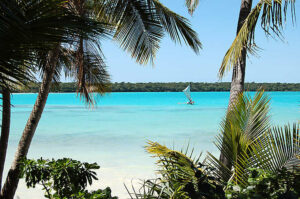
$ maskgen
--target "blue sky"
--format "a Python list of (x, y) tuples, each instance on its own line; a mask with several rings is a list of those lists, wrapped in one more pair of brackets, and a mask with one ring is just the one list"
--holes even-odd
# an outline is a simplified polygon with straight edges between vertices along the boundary
[[(192, 17), (188, 13), (184, 5), (184, 0), (160, 0), (167, 6), (174, 11), (190, 19), (192, 26), (197, 32), (202, 43), (203, 48), (198, 56), (190, 49), (184, 45), (174, 44), (167, 36), (162, 40), (161, 47), (157, 55), (154, 66), (149, 65), (143, 66), (136, 64), (129, 54), (121, 50), (116, 42), (108, 41), (103, 41), (103, 51), (105, 55), (109, 73), (111, 74), (112, 82), (194, 82), (218, 82), (217, 73), (223, 57), (229, 47), (235, 36), (240, 4), (240, 0), (233, 0), (229, 1), (219, 0), (200, 0), (200, 5)], [(276, 40), (270, 38), (266, 38), (260, 27), (257, 28), (256, 35), (256, 42), (258, 46), (262, 48), (258, 57), (252, 56), (248, 57), (245, 82), (300, 82), (300, 37), (299, 21), (294, 27), (289, 19), (285, 26), (284, 37), (284, 41)], [(296, 3), (296, 12), (298, 17), (300, 17), (300, 3)], [(231, 75), (229, 72), (222, 81), (231, 81)], [(254, 0), (254, 3), (258, 2)]]

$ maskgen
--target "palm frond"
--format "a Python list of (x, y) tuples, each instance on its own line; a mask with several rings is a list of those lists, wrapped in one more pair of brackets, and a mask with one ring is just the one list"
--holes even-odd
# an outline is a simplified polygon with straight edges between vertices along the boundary
[[(234, 161), (237, 157), (238, 153), (241, 149), (245, 149), (254, 141), (262, 135), (265, 131), (269, 129), (270, 125), (269, 107), (269, 103), (270, 99), (263, 91), (259, 91), (252, 100), (249, 94), (241, 94), (238, 98), (232, 111), (229, 111), (226, 116), (221, 123), (221, 133), (217, 136), (215, 144), (226, 156), (230, 161)], [(224, 138), (224, 144), (222, 143)]]
[(136, 61), (141, 64), (147, 64), (149, 60), (152, 64), (159, 46), (159, 44), (163, 36), (163, 29), (160, 23), (157, 18), (153, 13), (153, 9), (148, 3), (148, 1), (129, 0), (115, 0), (108, 2), (111, 13), (110, 21), (115, 24), (117, 24), (116, 32), (115, 33), (114, 38), (120, 45), (124, 50), (129, 52)]
[(185, 43), (191, 47), (197, 54), (199, 51), (202, 47), (202, 45), (198, 38), (197, 33), (192, 29), (188, 19), (185, 18), (175, 13), (166, 7), (162, 4), (161, 4), (159, 0), (153, 0), (153, 3), (155, 7), (155, 10), (164, 28), (174, 42), (178, 42), (181, 43), (181, 39), (180, 38), (182, 37)]
[(64, 48), (61, 49), (60, 58), (57, 68), (58, 77), (60, 76), (60, 72), (64, 70), (65, 77), (69, 78), (74, 79), (77, 85), (77, 91), (80, 96), (90, 105), (94, 105), (96, 102), (94, 98), (95, 96), (94, 92), (101, 94), (103, 94), (110, 91), (110, 77), (107, 71), (107, 67), (104, 60), (104, 56), (98, 43), (84, 40), (83, 39), (77, 50), (72, 50)]
[(107, 0), (96, 6), (98, 19), (108, 21), (111, 23), (116, 25), (115, 39), (121, 46), (124, 50), (128, 51), (137, 62), (141, 64), (146, 64), (150, 61), (152, 64), (156, 54), (156, 53), (159, 48), (159, 44), (163, 36), (165, 31), (169, 34), (172, 40), (180, 43), (182, 38), (197, 54), (201, 48), (201, 44), (195, 31), (191, 27), (187, 19), (171, 11), (157, 0), (144, 0), (140, 1), (134, 0), (115, 0), (109, 1)]
[(299, 124), (294, 123), (291, 128), (290, 124), (283, 127), (275, 127), (266, 132), (265, 135), (255, 142), (252, 147), (255, 148), (255, 154), (252, 156), (255, 157), (254, 162), (258, 162), (259, 167), (270, 171), (275, 172), (283, 168), (289, 169), (291, 170), (295, 167), (300, 168), (300, 162), (299, 158), (300, 152), (300, 133)]
[(96, 35), (106, 36), (108, 33), (104, 27), (104, 24), (87, 18), (80, 17), (69, 11), (65, 6), (66, 2), (61, 0), (28, 0), (24, 1), (10, 0), (3, 0), (0, 4), (0, 41), (1, 45), (0, 50), (0, 71), (1, 75), (5, 81), (9, 81), (13, 83), (23, 83), (32, 79), (34, 79), (31, 73), (37, 65), (39, 61), (36, 56), (37, 52), (46, 54), (51, 50), (59, 43), (66, 43), (73, 44), (74, 42), (73, 37), (80, 37), (87, 39), (94, 39)]
[(186, 7), (187, 7), (190, 14), (192, 15), (197, 7), (199, 3), (199, 0), (186, 0)]
[[(85, 101), (93, 105), (96, 101), (94, 100), (94, 96), (93, 92), (100, 93), (98, 94), (103, 94), (109, 91), (110, 89), (110, 77), (107, 71), (103, 56), (101, 52), (97, 53), (91, 51), (86, 48), (85, 49), (82, 59), (82, 64), (78, 64), (77, 67), (77, 78), (76, 78), (78, 87), (77, 92), (81, 95), (79, 96), (84, 97)], [(87, 44), (86, 45), (90, 46), (93, 44)], [(81, 58), (79, 55), (79, 62)], [(90, 42), (85, 42), (88, 43)]]
[(167, 184), (167, 187), (170, 187), (175, 193), (179, 193), (182, 188), (188, 193), (188, 195), (192, 194), (198, 190), (198, 184), (199, 180), (197, 177), (197, 173), (203, 173), (203, 170), (197, 166), (197, 163), (193, 161), (192, 157), (189, 157), (181, 152), (169, 149), (165, 146), (158, 144), (159, 143), (149, 141), (146, 147), (146, 151), (154, 156), (160, 159), (156, 162), (160, 168), (159, 173)]
[(180, 186), (174, 190), (169, 184), (167, 181), (163, 181), (160, 179), (155, 179), (151, 180), (141, 181), (140, 189), (136, 189), (132, 184), (131, 189), (131, 191), (125, 184), (125, 187), (131, 199), (168, 199), (172, 198), (177, 199), (189, 199), (188, 195), (183, 191), (184, 187)]
[(217, 137), (215, 143), (218, 148), (230, 162), (232, 166), (228, 168), (219, 161), (219, 160), (209, 153), (206, 161), (212, 166), (216, 168), (215, 175), (219, 176), (223, 181), (227, 182), (228, 180), (236, 184), (243, 186), (248, 184), (247, 180), (249, 173), (248, 168), (260, 168), (272, 172), (276, 172), (284, 167), (290, 169), (294, 167), (300, 167), (300, 161), (298, 157), (300, 154), (300, 135), (299, 124), (294, 124), (292, 128), (288, 125), (283, 128), (270, 128), (269, 115), (269, 97), (262, 91), (256, 93), (253, 99), (245, 94), (241, 94), (238, 98), (233, 109), (228, 112), (221, 124), (221, 132)]
[(219, 198), (223, 198), (224, 193), (219, 179), (218, 179), (211, 175), (214, 169), (200, 162), (194, 162), (199, 160), (199, 158), (193, 160), (192, 156), (192, 152), (187, 149), (179, 151), (172, 150), (166, 147), (155, 142), (150, 141), (146, 147), (146, 151), (154, 156), (160, 158), (157, 162), (159, 168), (158, 172), (160, 176), (157, 181), (146, 181), (145, 186), (155, 191), (155, 195), (159, 198)]
[(222, 78), (226, 72), (230, 71), (238, 62), (241, 57), (242, 53), (242, 50), (246, 48), (250, 54), (252, 52), (254, 53), (256, 45), (255, 46), (254, 38), (254, 34), (259, 15), (263, 5), (263, 0), (261, 0), (252, 10), (244, 22), (244, 23), (234, 40), (231, 46), (226, 53), (223, 59), (221, 66), (219, 70), (219, 77)]
[[(295, 0), (260, 0), (257, 4), (251, 11), (245, 20), (242, 26), (230, 47), (226, 53), (223, 59), (221, 66), (219, 70), (219, 77), (222, 78), (226, 72), (231, 70), (233, 66), (237, 65), (242, 55), (242, 51), (246, 48), (247, 53), (254, 54), (256, 53), (257, 47), (255, 43), (255, 34), (256, 26), (260, 16), (261, 16), (261, 26), (264, 31), (267, 35), (275, 36), (281, 38), (282, 36), (283, 24), (289, 11), (291, 12), (291, 17), (293, 22), (295, 19)], [(288, 10), (289, 5), (292, 9)]]
[(149, 141), (147, 146), (146, 147), (146, 151), (154, 156), (159, 158), (158, 162), (157, 162), (159, 166), (163, 167), (164, 169), (163, 173), (167, 175), (177, 175), (178, 178), (180, 178), (180, 181), (188, 183), (191, 179), (195, 178), (195, 170), (197, 170), (197, 163), (196, 163), (191, 159), (193, 158), (188, 157), (184, 154), (178, 151), (173, 150), (169, 149), (165, 146), (161, 145), (158, 143)]
[(212, 174), (218, 178), (223, 182), (227, 182), (227, 179), (230, 179), (232, 175), (232, 171), (217, 158), (212, 154), (208, 152), (207, 151), (207, 155), (204, 161), (204, 163), (209, 165), (216, 170), (212, 171)]
[(231, 172), (231, 180), (241, 184), (245, 183), (246, 176), (244, 175), (245, 169), (249, 166), (249, 162), (251, 159), (251, 151), (254, 150), (251, 146), (258, 139), (270, 128), (269, 113), (269, 97), (262, 91), (256, 93), (253, 99), (249, 95), (243, 93), (238, 97), (232, 110), (228, 112), (226, 116), (221, 123), (221, 133), (216, 138), (215, 144), (220, 151), (230, 162), (231, 167), (227, 168), (210, 153), (208, 157), (208, 161), (212, 166), (217, 167), (216, 174), (224, 180), (222, 181), (228, 181), (230, 172)]

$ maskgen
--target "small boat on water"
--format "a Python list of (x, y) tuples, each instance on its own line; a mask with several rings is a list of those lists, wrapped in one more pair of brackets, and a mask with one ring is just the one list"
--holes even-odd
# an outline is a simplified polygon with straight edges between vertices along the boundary
[(194, 104), (194, 102), (191, 97), (190, 87), (190, 83), (183, 91), (185, 95), (189, 101), (186, 103), (192, 105)]

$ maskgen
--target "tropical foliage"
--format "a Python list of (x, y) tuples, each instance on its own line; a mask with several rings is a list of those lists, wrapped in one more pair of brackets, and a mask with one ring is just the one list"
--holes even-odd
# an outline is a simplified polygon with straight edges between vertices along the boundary
[(47, 52), (53, 49), (57, 42), (72, 44), (74, 42), (72, 36), (79, 36), (89, 39), (103, 30), (100, 23), (79, 17), (75, 15), (62, 5), (62, 0), (50, 0), (29, 1), (3, 0), (0, 5), (1, 15), (0, 22), (1, 26), (0, 37), (1, 45), (0, 52), (1, 56), (0, 60), (1, 72), (1, 79), (12, 83), (16, 83), (28, 81), (35, 78), (31, 74), (33, 67), (37, 65), (38, 57), (36, 52)]
[(265, 198), (276, 199), (285, 198), (294, 199), (298, 199), (300, 195), (300, 170), (295, 170), (289, 171), (284, 168), (274, 173), (260, 169), (249, 169), (250, 174), (248, 178), (248, 186), (241, 186), (229, 183), (226, 188), (226, 197), (230, 199), (237, 199), (260, 198)]
[[(81, 37), (88, 40), (95, 38), (95, 36), (104, 33), (103, 23), (91, 20), (90, 18), (83, 18), (72, 12), (65, 6), (65, 1), (57, 0), (5, 0), (0, 2), (0, 41), (1, 45), (0, 50), (0, 86), (3, 94), (5, 92), (9, 97), (11, 89), (17, 87), (21, 84), (25, 85), (30, 81), (35, 80), (35, 73), (38, 71), (49, 71), (49, 67), (45, 67), (51, 62), (54, 66), (56, 62), (49, 58), (50, 55), (59, 54), (59, 52), (53, 53), (53, 49), (59, 44), (70, 45), (74, 45), (74, 37)], [(2, 174), (9, 134), (9, 129), (10, 123), (8, 117), (10, 117), (10, 99), (7, 97), (3, 102), (4, 107), (3, 112), (6, 116), (6, 121), (2, 119), (1, 152), (0, 186), (1, 188)], [(48, 79), (52, 80), (51, 74)]]
[(95, 191), (90, 192), (86, 190), (87, 185), (91, 185), (94, 180), (98, 180), (95, 170), (100, 168), (96, 163), (92, 163), (92, 164), (71, 159), (67, 158), (55, 160), (45, 160), (41, 158), (37, 160), (25, 159), (21, 162), (21, 178), (25, 178), (25, 181), (28, 188), (33, 188), (37, 185), (41, 185), (45, 193), (45, 198), (56, 199), (117, 199), (117, 197), (111, 197), (111, 191), (109, 187), (103, 190), (100, 189)]
[(285, 167), (298, 166), (300, 165), (300, 161), (297, 156), (300, 154), (300, 133), (299, 124), (287, 125), (284, 128), (276, 127), (271, 128), (270, 124), (269, 107), (269, 98), (262, 90), (255, 95), (253, 99), (247, 94), (241, 94), (236, 103), (232, 111), (228, 112), (221, 125), (221, 132), (217, 138), (215, 143), (218, 148), (225, 156), (229, 161), (230, 168), (223, 165), (219, 160), (209, 153), (207, 161), (217, 169), (215, 174), (225, 181), (229, 179), (234, 183), (242, 185), (246, 185), (248, 176), (247, 168), (261, 168), (270, 171), (275, 172)]
[(24, 130), (12, 165), (1, 193), (1, 197), (13, 198), (18, 183), (19, 161), (26, 156), (36, 129), (43, 112), (47, 99), (52, 81), (57, 81), (63, 69), (67, 77), (73, 78), (77, 83), (77, 92), (90, 104), (94, 103), (92, 92), (105, 93), (109, 82), (109, 76), (106, 70), (100, 42), (101, 38), (114, 35), (114, 39), (120, 43), (122, 48), (127, 51), (141, 64), (146, 64), (149, 60), (153, 62), (161, 38), (164, 32), (168, 32), (173, 40), (180, 41), (179, 35), (196, 52), (202, 47), (195, 32), (191, 28), (187, 19), (180, 16), (165, 7), (157, 0), (150, 1), (146, 0), (140, 1), (123, 0), (117, 1), (96, 0), (90, 1), (71, 0), (67, 1), (57, 0), (18, 0), (10, 1), (1, 2), (1, 25), (0, 38), (8, 47), (2, 46), (1, 51), (0, 66), (2, 70), (0, 74), (1, 87), (7, 87), (7, 82), (18, 84), (24, 84), (34, 79), (33, 73), (40, 72), (42, 80), (37, 99)]
[[(97, 91), (101, 93), (108, 90), (107, 85), (109, 78), (101, 49), (101, 44), (99, 39), (110, 35), (114, 35), (115, 40), (119, 42), (122, 48), (127, 51), (140, 63), (146, 64), (149, 60), (153, 62), (160, 41), (166, 30), (174, 41), (180, 42), (180, 37), (197, 52), (201, 49), (201, 44), (196, 34), (191, 28), (187, 19), (178, 15), (167, 8), (157, 0), (147, 1), (126, 1), (122, 0), (116, 1), (83, 1), (71, 0), (66, 2), (59, 0), (51, 1), (47, 0), (35, 1), (23, 0), (25, 1), (3, 1), (1, 5), (2, 15), (0, 40), (2, 45), (0, 50), (1, 56), (0, 63), (1, 69), (0, 78), (3, 86), (9, 82), (17, 84), (27, 82), (35, 79), (33, 72), (42, 69), (41, 75), (45, 69), (44, 61), (49, 51), (54, 50), (56, 43), (63, 43), (61, 50), (60, 48), (58, 67), (56, 67), (55, 80), (58, 80), (63, 66), (67, 76), (75, 79), (77, 83), (77, 91), (81, 93), (88, 102), (92, 102), (91, 95), (87, 95), (91, 91)], [(188, 7), (192, 12), (198, 2), (187, 2)], [(83, 32), (82, 27), (85, 27)]]
[(234, 40), (224, 57), (219, 71), (219, 77), (222, 78), (226, 71), (230, 71), (233, 67), (233, 66), (237, 65), (239, 60), (242, 56), (242, 52), (245, 47), (248, 53), (252, 54), (256, 54), (258, 48), (255, 42), (255, 32), (257, 23), (261, 18), (261, 26), (263, 31), (265, 32), (266, 36), (278, 37), (282, 40), (282, 31), (288, 14), (290, 13), (293, 23), (295, 19), (295, 0), (260, 0), (251, 11), (244, 21), (243, 24)]
[[(129, 52), (132, 57), (136, 59), (138, 63), (145, 64), (149, 61), (153, 63), (157, 51), (159, 47), (160, 42), (163, 37), (165, 32), (176, 42), (180, 42), (182, 38), (186, 44), (187, 44), (197, 53), (201, 47), (201, 44), (197, 36), (196, 32), (192, 30), (187, 19), (175, 13), (166, 7), (158, 0), (104, 0), (101, 9), (97, 8), (98, 13), (97, 18), (100, 19), (105, 19), (113, 24), (117, 24), (114, 38), (120, 45), (120, 47)], [(191, 2), (189, 7), (192, 11), (195, 4)]]
[(206, 198), (224, 198), (225, 194), (222, 188), (220, 181), (212, 175), (212, 168), (211, 168), (199, 163), (201, 155), (196, 158), (192, 158), (193, 151), (189, 152), (188, 148), (179, 152), (168, 148), (155, 142), (148, 142), (146, 148), (147, 152), (158, 158), (157, 163), (159, 167), (158, 171), (160, 175), (159, 179), (145, 181), (140, 192), (135, 191), (133, 186), (132, 191), (128, 191), (132, 198), (157, 198), (161, 199), (174, 198)]
[[(158, 172), (160, 176), (158, 179), (144, 182), (140, 192), (136, 192), (134, 188), (129, 192), (132, 198), (149, 198), (150, 194), (154, 198), (225, 198), (225, 192), (227, 198), (253, 198), (261, 196), (272, 196), (271, 198), (279, 198), (288, 194), (299, 196), (298, 184), (300, 164), (300, 134), (299, 123), (292, 126), (287, 125), (283, 128), (276, 127), (272, 128), (270, 124), (269, 107), (269, 98), (263, 91), (259, 91), (253, 98), (246, 94), (241, 94), (238, 99), (233, 110), (228, 113), (221, 124), (221, 131), (215, 142), (217, 147), (226, 157), (230, 163), (228, 168), (209, 152), (205, 159), (199, 163), (199, 158), (195, 159), (191, 158), (192, 154), (172, 150), (155, 142), (149, 142), (146, 148), (147, 152), (160, 159), (158, 161), (159, 168)], [(263, 194), (264, 188), (267, 193)]]
[[(52, 81), (58, 81), (62, 71), (76, 81), (76, 90), (89, 103), (94, 103), (92, 92), (102, 93), (107, 91), (109, 79), (100, 42), (102, 38), (111, 37), (140, 64), (153, 63), (162, 38), (167, 33), (173, 41), (179, 43), (184, 42), (198, 53), (202, 46), (195, 31), (191, 27), (188, 20), (167, 8), (158, 0), (95, 0), (91, 1), (71, 0), (67, 1), (57, 0), (3, 0), (0, 4), (0, 87), (4, 89), (11, 88), (15, 89), (20, 84), (26, 85), (35, 79), (34, 73), (39, 72), (43, 80), (37, 101), (31, 114), (19, 144), (15, 159), (0, 197), (13, 198), (18, 182), (18, 174), (25, 178), (28, 187), (34, 187), (38, 184), (43, 186), (47, 198), (112, 198), (110, 188), (89, 192), (85, 188), (98, 178), (94, 170), (100, 167), (96, 164), (83, 163), (71, 159), (49, 160), (19, 160), (26, 157), (31, 141), (44, 108)], [(299, 168), (299, 124), (287, 125), (283, 128), (271, 127), (269, 117), (269, 98), (262, 92), (258, 92), (253, 99), (244, 93), (240, 95), (232, 110), (228, 112), (221, 125), (221, 131), (216, 141), (216, 146), (229, 162), (229, 165), (224, 165), (210, 153), (203, 163), (199, 163), (199, 158), (192, 159), (192, 154), (171, 150), (157, 143), (149, 142), (146, 150), (159, 159), (158, 163), (160, 178), (143, 182), (142, 190), (130, 192), (130, 197), (143, 198), (217, 198), (232, 197), (242, 198), (262, 196), (270, 197), (262, 194), (262, 185), (268, 184), (264, 189), (277, 195), (293, 197), (298, 194), (298, 173), (293, 172)], [(290, 6), (293, 20), (295, 5), (295, 0), (260, 0), (245, 19), (232, 45), (224, 57), (219, 73), (220, 77), (238, 63), (245, 49), (250, 53), (255, 53), (257, 48), (254, 39), (256, 25), (260, 16), (263, 29), (267, 35), (282, 37), (281, 32)], [(199, 2), (198, 0), (186, 0), (186, 5), (192, 15)], [(257, 168), (252, 170), (247, 168)]]

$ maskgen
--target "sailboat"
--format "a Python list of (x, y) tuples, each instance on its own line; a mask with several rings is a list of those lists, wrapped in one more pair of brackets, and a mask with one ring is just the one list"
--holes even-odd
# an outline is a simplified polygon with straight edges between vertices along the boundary
[(194, 102), (191, 97), (190, 88), (190, 83), (183, 91), (185, 95), (189, 101), (186, 103), (192, 105), (194, 104)]

